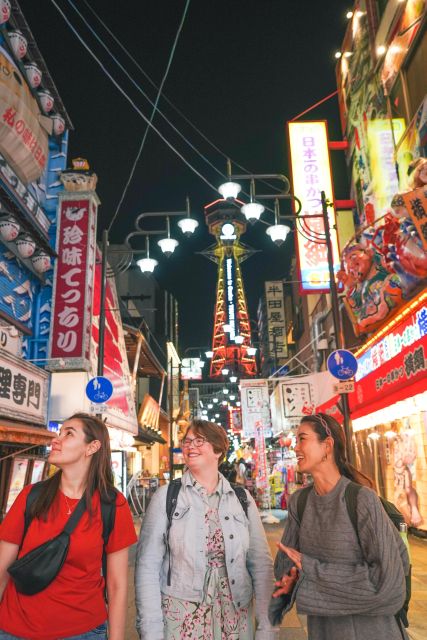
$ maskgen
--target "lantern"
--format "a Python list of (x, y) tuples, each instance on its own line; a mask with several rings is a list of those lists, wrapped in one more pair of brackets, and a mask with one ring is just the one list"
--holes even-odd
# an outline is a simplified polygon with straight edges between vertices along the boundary
[(42, 73), (38, 66), (33, 62), (24, 65), (26, 72), (27, 78), (29, 83), (32, 88), (37, 88), (41, 83)]
[(18, 59), (22, 59), (26, 55), (28, 43), (22, 32), (18, 30), (14, 30), (9, 32), (8, 34), (10, 45), (14, 54)]

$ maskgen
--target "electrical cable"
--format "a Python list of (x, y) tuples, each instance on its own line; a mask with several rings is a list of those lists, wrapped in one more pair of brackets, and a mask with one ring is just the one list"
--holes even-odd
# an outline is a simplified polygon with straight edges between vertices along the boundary
[(108, 71), (102, 62), (90, 48), (71, 23), (65, 14), (55, 0), (49, 0), (51, 2), (63, 18), (67, 25), (90, 55), (97, 63), (105, 74), (138, 114), (163, 141), (184, 163), (188, 168), (212, 189), (217, 194), (217, 187), (211, 184), (208, 179), (199, 172), (167, 139), (154, 124), (150, 123), (149, 119), (139, 108), (132, 99)]
[[(189, 125), (218, 153), (227, 160), (230, 159), (233, 164), (240, 169), (249, 174), (254, 173), (233, 159), (210, 140), (183, 112), (163, 93), (163, 98), (166, 103)], [(158, 91), (158, 86), (112, 31), (92, 7), (87, 0), (82, 0), (86, 6), (116, 43), (125, 54), (133, 63), (151, 85)], [(281, 189), (264, 180), (259, 181), (268, 186), (276, 192), (281, 193)], [(99, 37), (90, 25), (88, 25), (85, 19), (81, 16), (85, 23), (96, 38), (101, 41)], [(224, 177), (226, 175), (218, 171), (214, 165), (210, 165)], [(206, 162), (211, 163), (205, 158)], [(113, 54), (110, 55), (114, 58)], [(165, 119), (167, 118), (162, 114)]]
[(169, 56), (165, 71), (160, 84), (149, 122), (146, 127), (142, 140), (124, 188), (111, 221), (108, 227), (108, 232), (110, 231), (116, 219), (129, 187), (134, 175), (138, 163), (142, 154), (148, 134), (157, 110), (159, 100), (171, 66), (181, 32), (183, 27), (190, 3), (190, 0), (186, 0), (186, 2), (182, 16), (174, 40)]

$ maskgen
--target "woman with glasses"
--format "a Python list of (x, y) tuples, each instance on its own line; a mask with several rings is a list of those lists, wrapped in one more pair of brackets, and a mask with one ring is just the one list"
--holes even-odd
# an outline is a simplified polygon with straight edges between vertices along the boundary
[[(272, 561), (263, 527), (255, 504), (251, 496), (243, 489), (248, 515), (234, 489), (218, 469), (229, 446), (225, 430), (216, 424), (201, 420), (193, 420), (182, 441), (182, 449), (186, 468), (171, 516), (171, 525), (168, 529), (167, 504), (167, 486), (161, 487), (153, 497), (143, 521), (138, 547), (135, 574), (137, 618), (137, 628), (141, 640), (244, 640), (270, 640), (278, 636), (268, 620), (268, 602), (273, 578)], [(256, 632), (254, 628), (252, 603), (255, 595)]]
[[(276, 625), (295, 602), (298, 612), (307, 615), (308, 640), (404, 640), (408, 637), (402, 623), (406, 623), (404, 603), (406, 595), (405, 578), (409, 572), (409, 559), (406, 546), (372, 488), (372, 482), (346, 461), (344, 430), (333, 417), (320, 413), (304, 417), (299, 425), (295, 450), (300, 471), (312, 475), (314, 484), (294, 493), (289, 500), (287, 520), (275, 563), (276, 587), (270, 606), (270, 619)], [(349, 497), (354, 490), (358, 491), (352, 512)], [(355, 516), (353, 525), (351, 513)]]

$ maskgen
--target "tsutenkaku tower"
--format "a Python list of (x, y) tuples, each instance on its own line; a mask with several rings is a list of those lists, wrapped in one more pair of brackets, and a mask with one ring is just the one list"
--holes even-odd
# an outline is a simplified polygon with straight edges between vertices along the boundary
[[(213, 355), (209, 374), (213, 378), (221, 377), (224, 368), (242, 377), (256, 376), (256, 361), (254, 355), (248, 355), (248, 348), (251, 348), (251, 332), (244, 287), (240, 264), (255, 251), (240, 243), (240, 236), (246, 231), (246, 221), (239, 208), (228, 201), (219, 199), (205, 207), (206, 222), (210, 232), (216, 238), (216, 244), (201, 253), (215, 262), (218, 266), (218, 270), (212, 347)], [(236, 204), (243, 204), (236, 200)]]

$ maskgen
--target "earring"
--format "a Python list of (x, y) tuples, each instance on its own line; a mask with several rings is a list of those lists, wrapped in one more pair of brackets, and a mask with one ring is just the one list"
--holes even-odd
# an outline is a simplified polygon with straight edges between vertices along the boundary
[(325, 454), (322, 458), (322, 462), (325, 462), (327, 459), (327, 454)]

